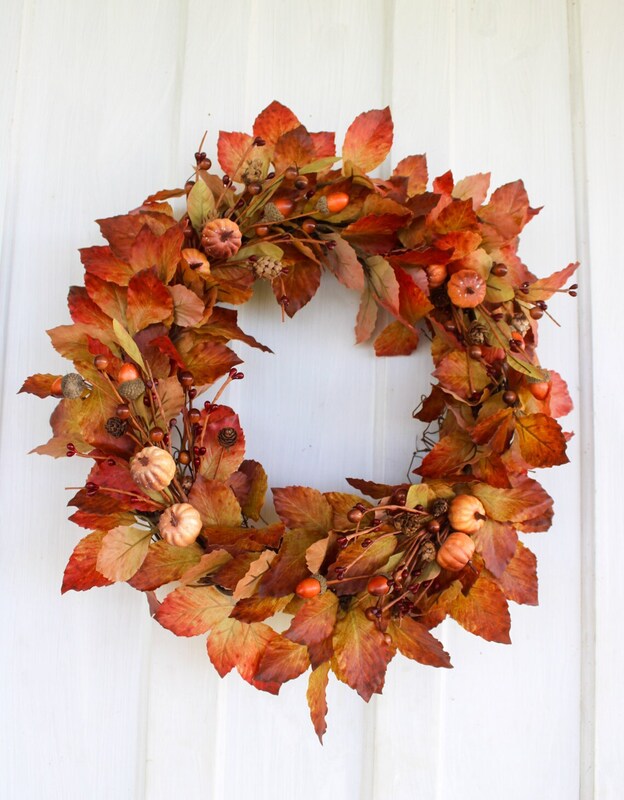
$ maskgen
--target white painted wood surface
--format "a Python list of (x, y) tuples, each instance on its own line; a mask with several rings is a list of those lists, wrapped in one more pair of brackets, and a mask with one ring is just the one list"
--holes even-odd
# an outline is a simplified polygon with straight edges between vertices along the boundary
[[(275, 798), (373, 800), (613, 799), (621, 797), (624, 776), (617, 724), (624, 712), (620, 626), (622, 538), (613, 525), (621, 471), (613, 449), (624, 441), (617, 401), (623, 388), (616, 352), (622, 277), (617, 239), (622, 216), (622, 5), (616, 0), (263, 0), (3, 1), (0, 34), (1, 453), (0, 508), (4, 509), (0, 555), (0, 798), (127, 800)], [(427, 151), (432, 177), (451, 167), (457, 177), (491, 169), (493, 186), (523, 176), (533, 204), (546, 206), (523, 236), (523, 259), (540, 275), (582, 258), (580, 303), (564, 298), (551, 304), (563, 330), (543, 324), (541, 359), (567, 377), (578, 406), (568, 425), (578, 433), (570, 445), (571, 465), (541, 475), (557, 504), (554, 528), (529, 538), (540, 559), (540, 608), (513, 608), (512, 648), (488, 644), (446, 623), (441, 632), (457, 670), (437, 672), (397, 658), (391, 665), (384, 695), (366, 706), (346, 687), (331, 685), (327, 744), (319, 748), (309, 723), (303, 682), (288, 684), (278, 699), (260, 694), (232, 675), (221, 682), (209, 663), (201, 640), (181, 641), (149, 620), (143, 597), (124, 586), (59, 597), (61, 572), (80, 531), (67, 522), (62, 488), (82, 479), (84, 465), (24, 455), (47, 437), (47, 404), (15, 394), (26, 374), (62, 368), (43, 331), (66, 320), (65, 289), (82, 278), (76, 248), (97, 242), (96, 217), (123, 212), (156, 188), (179, 184), (205, 127), (213, 153), (218, 129), (247, 130), (257, 112), (275, 97), (290, 106), (311, 129), (344, 129), (360, 110), (391, 104), (396, 125), (392, 162), (410, 153)], [(426, 351), (412, 360), (375, 360), (370, 348), (351, 345), (356, 298), (328, 279), (316, 301), (283, 326), (268, 295), (260, 297), (241, 313), (242, 326), (277, 351), (274, 357), (244, 350), (246, 380), (229, 395), (245, 426), (250, 456), (264, 461), (273, 485), (299, 483), (341, 489), (347, 474), (398, 482), (407, 469), (417, 432), (409, 416), (430, 377)]]

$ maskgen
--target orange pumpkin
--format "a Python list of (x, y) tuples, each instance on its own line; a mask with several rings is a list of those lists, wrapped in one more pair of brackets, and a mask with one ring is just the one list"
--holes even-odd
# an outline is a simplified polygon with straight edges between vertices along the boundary
[(478, 274), (472, 270), (463, 269), (451, 276), (448, 285), (448, 295), (451, 301), (455, 306), (463, 308), (473, 308), (479, 305), (485, 299), (487, 288), (485, 280)]
[(241, 247), (242, 239), (242, 234), (237, 224), (231, 220), (226, 218), (221, 218), (207, 222), (202, 231), (201, 242), (203, 250), (209, 257), (218, 258), (228, 258), (236, 254)]
[(448, 517), (450, 523), (453, 529), (470, 534), (477, 532), (483, 526), (485, 519), (485, 510), (483, 505), (479, 499), (471, 495), (462, 494), (455, 497), (452, 501), (449, 508)]
[(438, 551), (436, 558), (437, 562), (441, 567), (450, 571), (459, 571), (465, 567), (472, 557), (475, 550), (475, 545), (472, 539), (465, 532), (454, 532), (447, 538)]
[(149, 446), (143, 449), (131, 460), (130, 469), (133, 480), (144, 489), (160, 491), (170, 484), (176, 472), (176, 464), (169, 452), (158, 447)]
[(193, 543), (197, 538), (202, 528), (202, 522), (199, 512), (190, 503), (178, 503), (166, 509), (160, 517), (158, 525), (161, 535), (169, 544), (181, 547), (185, 547)]

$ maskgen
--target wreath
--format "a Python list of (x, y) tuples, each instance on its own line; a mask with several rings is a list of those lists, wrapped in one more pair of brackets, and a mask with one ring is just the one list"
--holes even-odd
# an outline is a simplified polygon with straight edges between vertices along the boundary
[[(68, 375), (38, 374), (28, 377), (20, 391), (60, 399), (51, 416), (52, 438), (33, 452), (94, 461), (86, 481), (68, 503), (76, 509), (69, 519), (90, 532), (77, 543), (65, 570), (61, 591), (79, 591), (123, 581), (147, 595), (154, 619), (178, 636), (207, 635), (208, 656), (221, 677), (233, 670), (258, 689), (277, 694), (282, 684), (311, 669), (307, 693), (312, 721), (320, 739), (326, 728), (326, 688), (330, 671), (367, 701), (382, 690), (387, 667), (396, 652), (425, 665), (450, 667), (449, 656), (430, 631), (449, 615), (470, 632), (494, 642), (509, 643), (509, 602), (537, 604), (536, 558), (517, 535), (550, 528), (554, 501), (528, 472), (565, 463), (567, 435), (556, 420), (573, 408), (565, 382), (556, 371), (542, 368), (536, 354), (538, 324), (553, 293), (576, 294), (576, 284), (565, 288), (577, 264), (538, 280), (517, 256), (518, 234), (539, 209), (531, 209), (522, 180), (506, 184), (487, 197), (490, 175), (480, 173), (455, 183), (450, 171), (435, 179), (429, 191), (425, 155), (404, 157), (387, 180), (368, 175), (388, 156), (394, 130), (389, 108), (362, 113), (348, 128), (339, 159), (332, 132), (309, 133), (289, 109), (274, 101), (255, 120), (252, 134), (220, 131), (217, 147), (221, 178), (199, 145), (193, 174), (183, 188), (159, 191), (130, 213), (97, 221), (107, 243), (80, 250), (85, 286), (71, 286), (68, 301), (71, 323), (48, 331), (54, 348), (75, 366)], [(436, 382), (413, 415), (427, 425), (417, 483), (387, 484), (348, 478), (355, 493), (325, 492), (295, 485), (272, 490), (277, 523), (262, 518), (268, 479), (260, 463), (245, 458), (245, 437), (235, 411), (221, 401), (230, 383), (243, 378), (231, 341), (270, 350), (238, 327), (235, 307), (251, 299), (256, 281), (269, 281), (284, 320), (312, 300), (324, 269), (361, 296), (355, 331), (358, 344), (373, 336), (380, 308), (392, 319), (373, 340), (377, 356), (410, 355), (423, 335), (430, 341)], [(268, 622), (277, 614), (288, 614), (290, 624), (280, 632)]]

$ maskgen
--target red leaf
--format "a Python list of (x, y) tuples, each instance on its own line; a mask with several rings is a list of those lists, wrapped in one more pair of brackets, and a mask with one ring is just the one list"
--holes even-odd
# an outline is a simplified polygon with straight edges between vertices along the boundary
[(452, 172), (449, 169), (446, 173), (434, 179), (433, 184), (433, 191), (440, 194), (450, 195), (452, 193), (454, 185)]
[(176, 225), (166, 230), (162, 235), (146, 225), (139, 232), (131, 248), (130, 262), (135, 272), (147, 270), (152, 270), (161, 282), (167, 284), (172, 280), (181, 261), (181, 251), (184, 241), (184, 235), (181, 225)]
[(578, 261), (570, 264), (562, 270), (554, 273), (550, 276), (533, 282), (529, 287), (529, 291), (524, 298), (529, 302), (534, 302), (538, 300), (546, 301), (558, 290), (564, 287), (565, 285), (575, 272), (579, 265)]
[(387, 666), (393, 655), (393, 649), (386, 644), (384, 636), (373, 623), (368, 620), (362, 610), (356, 606), (348, 611), (342, 619), (338, 620), (333, 639), (335, 654), (331, 667), (338, 678), (355, 690), (368, 703), (373, 693), (382, 693)]
[(188, 637), (203, 634), (228, 617), (232, 609), (232, 600), (213, 586), (183, 586), (168, 594), (161, 604), (155, 616), (156, 620), (164, 627), (170, 630), (178, 636)]
[(62, 594), (70, 590), (82, 591), (97, 587), (111, 585), (112, 581), (102, 575), (96, 568), (97, 559), (106, 531), (98, 530), (84, 537), (76, 546), (65, 568), (61, 590)]
[(482, 556), (486, 566), (494, 576), (499, 577), (504, 571), (515, 553), (518, 539), (515, 529), (509, 524), (497, 522), (487, 519), (480, 530), (473, 534), (472, 538), (475, 543), (476, 549)]
[(306, 487), (296, 486), (272, 489), (275, 509), (277, 513), (288, 528), (301, 528), (326, 531), (330, 529), (332, 524), (331, 515), (331, 508), (327, 500), (318, 490)]
[(137, 274), (130, 281), (128, 286), (127, 307), (127, 316), (130, 332), (135, 333), (147, 327), (152, 324), (164, 321), (172, 316), (174, 306), (172, 297), (168, 290), (152, 271), (147, 270)]
[(198, 386), (209, 386), (229, 371), (232, 367), (242, 363), (240, 358), (229, 348), (222, 344), (209, 340), (197, 340), (189, 330), (176, 339), (175, 344), (184, 362), (193, 375)]
[(251, 136), (245, 133), (220, 131), (217, 144), (217, 152), (219, 164), (224, 173), (228, 175), (235, 181), (240, 181), (242, 173), (251, 159), (254, 155), (253, 149), (249, 150), (253, 140)]
[(468, 400), (474, 391), (482, 391), (490, 381), (489, 377), (484, 367), (480, 362), (470, 358), (466, 352), (454, 350), (447, 355), (440, 359), (433, 374), (438, 380), (442, 389), (461, 400)]
[(276, 142), (273, 157), (273, 161), (275, 168), (278, 173), (283, 172), (287, 167), (292, 165), (298, 168), (302, 167), (314, 161), (316, 157), (315, 147), (312, 138), (305, 128), (301, 125), (283, 134)]
[(275, 145), (280, 137), (287, 132), (300, 126), (300, 122), (292, 111), (277, 101), (274, 101), (259, 114), (254, 123), (253, 130), (254, 136), (264, 139), (268, 145)]
[(282, 611), (291, 600), (291, 595), (287, 595), (283, 597), (247, 597), (239, 599), (230, 615), (232, 618), (249, 623), (262, 621)]
[(336, 245), (333, 250), (328, 250), (325, 256), (325, 264), (333, 273), (340, 282), (348, 288), (361, 292), (364, 288), (364, 271), (355, 251), (342, 237), (336, 234), (332, 234), (324, 238), (334, 241)]
[(567, 384), (557, 371), (549, 370), (551, 387), (548, 398), (550, 414), (555, 418), (559, 418), (568, 415), (573, 409), (573, 403), (569, 393)]
[(449, 614), (466, 630), (487, 640), (502, 643), (510, 643), (509, 631), (510, 627), (510, 619), (507, 602), (503, 593), (495, 582), (482, 575), (477, 580), (470, 589), (467, 596), (459, 592), (448, 607)]
[(172, 545), (163, 540), (150, 544), (146, 558), (136, 574), (128, 581), (134, 588), (141, 591), (150, 591), (180, 578), (190, 567), (199, 562), (203, 552), (201, 547), (196, 542), (186, 547), (177, 547)]
[(68, 298), (68, 306), (73, 322), (91, 326), (109, 336), (112, 329), (111, 319), (92, 301), (84, 287), (72, 286), (69, 291)]
[(272, 281), (272, 289), (278, 302), (284, 297), (288, 298), (288, 303), (285, 307), (286, 312), (290, 318), (311, 300), (316, 293), (320, 284), (321, 274), (320, 266), (312, 260), (300, 256), (296, 259), (292, 257), (282, 259), (288, 268), (288, 274), (280, 276), (280, 280)]
[(336, 155), (335, 139), (335, 134), (332, 132), (315, 132), (317, 133), (310, 133), (314, 146), (316, 158), (333, 157)]
[(154, 212), (150, 213), (132, 213), (104, 219), (96, 220), (105, 239), (109, 242), (113, 254), (120, 259), (127, 260), (131, 259), (132, 249), (141, 229), (145, 226), (155, 234), (159, 236), (171, 227), (177, 225), (176, 221), (171, 217), (164, 214)]
[(439, 641), (433, 637), (423, 625), (409, 617), (404, 617), (399, 621), (391, 620), (388, 628), (388, 632), (392, 638), (393, 642), (403, 655), (418, 662), (430, 666), (451, 668), (450, 658)]
[(49, 374), (34, 374), (25, 380), (18, 393), (29, 393), (41, 398), (46, 398), (51, 396), (51, 391), (52, 385), (60, 376)]
[(317, 530), (294, 529), (287, 531), (284, 535), (279, 552), (269, 568), (260, 581), (258, 592), (260, 596), (281, 596), (293, 593), (298, 583), (303, 579), (309, 576), (305, 558), (307, 548), (321, 537), (322, 533)]
[(102, 280), (123, 286), (127, 286), (135, 271), (131, 266), (115, 256), (112, 252), (110, 246), (92, 246), (94, 247), (79, 249), (80, 257), (87, 274), (93, 275)]
[(420, 466), (413, 472), (424, 478), (444, 478), (460, 471), (475, 455), (476, 447), (465, 433), (457, 431), (443, 437), (424, 458)]
[(516, 547), (515, 554), (502, 575), (498, 578), (498, 582), (506, 597), (510, 600), (519, 604), (538, 605), (538, 597), (537, 564), (535, 555), (519, 541)]
[(411, 330), (402, 323), (398, 321), (394, 321), (387, 326), (379, 335), (376, 339), (374, 345), (376, 356), (405, 356), (409, 355), (416, 349), (419, 339), (418, 333)]
[(297, 677), (307, 670), (310, 665), (310, 661), (306, 647), (279, 636), (277, 636), (269, 641), (259, 662), (255, 678), (263, 682), (276, 682), (281, 684)]
[(397, 164), (393, 172), (393, 176), (403, 176), (408, 178), (407, 189), (408, 197), (425, 192), (427, 187), (428, 177), (427, 162), (425, 154), (409, 156), (403, 159)]
[(303, 603), (299, 611), (295, 615), (288, 630), (283, 635), (289, 639), (300, 644), (317, 644), (329, 637), (332, 633), (335, 627), (338, 608), (338, 598), (333, 592), (327, 591)]
[(478, 173), (474, 175), (469, 176), (459, 181), (452, 190), (452, 197), (463, 200), (470, 199), (475, 210), (479, 208), (486, 198), (489, 189), (491, 173)]
[(394, 271), (399, 287), (399, 310), (401, 318), (411, 325), (413, 325), (426, 316), (433, 310), (433, 306), (426, 295), (409, 274), (399, 267), (395, 266)]
[(396, 232), (406, 225), (406, 217), (395, 214), (373, 214), (361, 217), (344, 228), (342, 232), (343, 237), (351, 244), (366, 253), (373, 255), (379, 255), (387, 253), (397, 245), (397, 239)]
[(123, 325), (127, 324), (126, 316), (127, 300), (127, 288), (118, 285), (112, 282), (105, 281), (96, 276), (87, 273), (85, 276), (85, 286), (90, 298), (110, 317), (117, 320)]
[(326, 689), (328, 681), (329, 669), (330, 663), (327, 661), (318, 666), (310, 675), (307, 692), (307, 699), (310, 711), (311, 719), (316, 733), (321, 743), (323, 736), (327, 729), (326, 718), (327, 710)]
[[(479, 212), (479, 217), (490, 226), (494, 228), (500, 239), (500, 243), (507, 242), (513, 239), (519, 234), (530, 217), (528, 196), (522, 181), (518, 180), (504, 185), (494, 191), (488, 204), (482, 207)], [(491, 233), (487, 235), (491, 238)]]
[(379, 110), (373, 110), (360, 114), (351, 124), (347, 131), (343, 145), (342, 156), (345, 170), (348, 161), (364, 172), (370, 172), (383, 162), (388, 154), (392, 145), (393, 137), (393, 123), (389, 107)]
[(534, 467), (550, 467), (567, 463), (569, 460), (566, 454), (566, 441), (560, 426), (554, 419), (544, 414), (532, 414), (517, 417), (516, 434), (522, 456), (528, 464)]

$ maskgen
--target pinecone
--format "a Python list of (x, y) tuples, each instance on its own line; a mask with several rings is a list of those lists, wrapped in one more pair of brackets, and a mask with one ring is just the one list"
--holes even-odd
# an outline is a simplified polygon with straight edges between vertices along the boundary
[(105, 426), (105, 430), (111, 435), (115, 438), (119, 438), (124, 435), (127, 429), (127, 422), (116, 417), (111, 417), (106, 421)]
[(128, 400), (135, 400), (143, 394), (145, 390), (145, 383), (139, 378), (122, 383), (118, 388), (119, 395)]
[(398, 526), (402, 533), (409, 535), (416, 533), (422, 526), (419, 515), (405, 512), (395, 517), (394, 523)]
[(253, 272), (256, 278), (271, 281), (281, 274), (283, 267), (281, 261), (272, 258), (268, 256), (265, 256), (258, 259), (253, 265)]
[(276, 223), (281, 221), (284, 219), (284, 215), (282, 214), (274, 203), (268, 202), (264, 207), (264, 211), (262, 221), (269, 223)]
[(238, 438), (237, 432), (234, 428), (230, 427), (224, 427), (218, 432), (217, 439), (219, 443), (223, 448), (228, 449), (233, 446), (236, 442)]
[(522, 314), (515, 314), (512, 318), (511, 324), (514, 329), (519, 332), (520, 332), (523, 337), (529, 330), (530, 328), (530, 323), (526, 317)]
[(466, 339), (469, 344), (476, 345), (481, 345), (486, 343), (486, 339), (487, 329), (481, 324), (475, 321), (470, 326), (466, 334)]
[(82, 376), (76, 373), (70, 373), (63, 376), (61, 383), (61, 390), (64, 397), (68, 399), (78, 399), (88, 387)]
[(418, 555), (420, 560), (427, 562), (433, 561), (436, 557), (436, 548), (432, 541), (427, 541), (422, 544)]
[(448, 501), (442, 498), (437, 498), (432, 504), (431, 508), (431, 512), (434, 517), (438, 517), (448, 513), (449, 505)]
[(245, 184), (257, 182), (261, 182), (263, 177), (263, 162), (259, 159), (253, 159), (248, 161), (245, 169), (241, 176)]
[(188, 493), (192, 489), (194, 481), (192, 477), (187, 475), (182, 480), (181, 484), (184, 492)]

